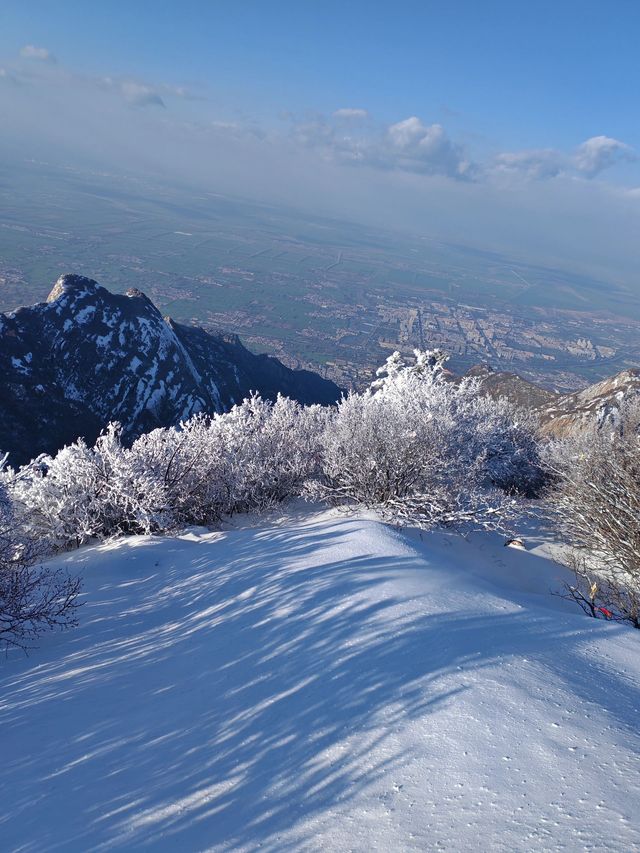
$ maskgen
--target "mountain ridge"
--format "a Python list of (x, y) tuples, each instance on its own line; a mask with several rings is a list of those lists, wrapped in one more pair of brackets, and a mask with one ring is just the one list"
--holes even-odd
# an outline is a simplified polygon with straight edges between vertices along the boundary
[(478, 379), (485, 392), (494, 397), (505, 397), (521, 408), (530, 410), (540, 419), (540, 435), (551, 438), (560, 438), (583, 431), (594, 424), (598, 426), (616, 420), (622, 402), (640, 394), (640, 368), (628, 368), (608, 378), (592, 384), (583, 389), (569, 394), (555, 392), (532, 383), (516, 374), (493, 370), (485, 365), (476, 365), (464, 375)]
[(334, 383), (308, 371), (291, 369), (270, 356), (253, 354), (235, 337), (212, 334), (200, 328), (183, 325), (163, 316), (149, 298), (135, 287), (122, 294), (114, 294), (87, 277), (70, 274), (59, 277), (45, 302), (0, 315), (0, 447), (12, 464), (20, 464), (44, 452), (51, 453), (81, 436), (91, 443), (110, 420), (121, 422), (126, 441), (157, 427), (173, 425), (199, 412), (211, 414), (227, 410), (254, 391), (271, 400), (281, 393), (303, 403), (335, 403), (342, 392)]

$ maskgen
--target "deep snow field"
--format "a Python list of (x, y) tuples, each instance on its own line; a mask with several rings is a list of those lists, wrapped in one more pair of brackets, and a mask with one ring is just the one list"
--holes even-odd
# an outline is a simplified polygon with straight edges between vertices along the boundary
[(28, 658), (14, 652), (0, 662), (0, 850), (4, 851), (211, 850), (425, 851), (640, 850), (640, 633), (626, 627), (586, 618), (575, 606), (548, 594), (563, 573), (531, 539), (528, 553), (504, 547), (499, 537), (401, 533), (371, 518), (296, 508), (288, 515), (212, 533), (200, 529), (173, 537), (133, 537), (63, 555), (53, 561), (85, 575), (85, 594), (78, 630), (44, 637)]

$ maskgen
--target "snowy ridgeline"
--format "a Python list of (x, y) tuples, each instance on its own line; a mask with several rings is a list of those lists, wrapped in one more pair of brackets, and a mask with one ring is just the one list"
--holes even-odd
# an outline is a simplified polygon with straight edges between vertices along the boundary
[(85, 576), (80, 628), (46, 635), (29, 658), (14, 652), (0, 665), (0, 845), (3, 850), (331, 851), (546, 850), (640, 850), (639, 660), (636, 632), (616, 624), (584, 618), (574, 606), (547, 593), (562, 582), (562, 569), (548, 560), (534, 530), (527, 535), (528, 552), (504, 548), (501, 536), (481, 532), (466, 540), (452, 533), (399, 533), (374, 519), (300, 507), (287, 517), (161, 537), (134, 536), (60, 555), (49, 564)]

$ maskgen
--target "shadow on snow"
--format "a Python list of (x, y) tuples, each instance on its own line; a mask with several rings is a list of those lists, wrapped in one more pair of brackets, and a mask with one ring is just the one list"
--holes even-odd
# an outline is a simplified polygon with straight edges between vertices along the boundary
[[(541, 657), (553, 668), (554, 652), (562, 643), (565, 680), (567, 655), (591, 635), (588, 623), (576, 617), (521, 611), (494, 615), (454, 612), (427, 616), (419, 612), (396, 618), (406, 602), (369, 593), (416, 562), (414, 557), (359, 556), (323, 562), (327, 547), (340, 548), (343, 534), (338, 526), (324, 533), (244, 530), (210, 544), (173, 540), (157, 541), (157, 565), (125, 543), (115, 551), (101, 553), (91, 584), (101, 592), (83, 609), (81, 629), (57, 638), (27, 661), (9, 663), (0, 684), (0, 729), (3, 741), (25, 746), (2, 750), (3, 802), (0, 837), (31, 836), (20, 851), (152, 847), (186, 850), (218, 845), (285, 849), (277, 834), (301, 820), (350, 799), (381, 774), (401, 767), (404, 759), (389, 737), (409, 720), (435, 713), (465, 687), (442, 684), (457, 669), (478, 669), (514, 655)], [(577, 662), (570, 686), (623, 722), (638, 699), (630, 685), (601, 685)], [(64, 837), (52, 829), (62, 812)], [(295, 570), (298, 557), (304, 557), (312, 566)], [(108, 561), (120, 561), (112, 573)]]

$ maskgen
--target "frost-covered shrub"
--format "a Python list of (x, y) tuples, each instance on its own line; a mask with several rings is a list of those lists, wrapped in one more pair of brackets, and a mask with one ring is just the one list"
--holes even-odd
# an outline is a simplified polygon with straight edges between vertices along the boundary
[(365, 394), (352, 394), (343, 399), (323, 436), (323, 478), (308, 488), (310, 494), (324, 496), (336, 503), (353, 502), (377, 508), (395, 519), (422, 526), (469, 524), (482, 527), (499, 527), (514, 509), (514, 501), (504, 491), (514, 492), (533, 475), (536, 455), (534, 435), (524, 424), (520, 427), (514, 413), (505, 401), (496, 402), (481, 394), (477, 381), (467, 379), (454, 384), (442, 369), (446, 357), (438, 351), (415, 352), (415, 361), (408, 365), (396, 352), (378, 372), (379, 378)]
[(227, 504), (226, 469), (224, 454), (211, 429), (211, 420), (203, 415), (197, 415), (181, 425), (180, 429), (168, 428), (157, 429), (136, 439), (131, 449), (132, 455), (162, 489), (163, 501), (167, 514), (175, 524), (185, 523), (205, 524), (221, 517)]
[(45, 541), (51, 551), (79, 546), (94, 537), (103, 538), (120, 533), (147, 533), (166, 528), (168, 520), (164, 491), (151, 472), (147, 470), (133, 452), (123, 446), (120, 440), (120, 426), (111, 423), (91, 449), (81, 440), (61, 450), (55, 457), (42, 456), (17, 471), (11, 491), (16, 514), (28, 537)]
[(319, 406), (303, 407), (288, 398), (279, 397), (274, 404), (254, 395), (227, 413), (211, 417), (195, 416), (178, 429), (158, 429), (136, 440), (131, 450), (141, 469), (147, 471), (164, 491), (166, 510), (176, 523), (211, 523), (226, 515), (262, 509), (299, 493), (305, 480), (315, 475), (319, 458), (319, 438), (326, 420), (326, 412)]
[(547, 483), (548, 475), (541, 457), (541, 446), (537, 434), (539, 424), (533, 413), (518, 409), (503, 397), (497, 400), (479, 393), (472, 386), (468, 389), (471, 393), (479, 442), (484, 459), (485, 472), (488, 482), (509, 494), (529, 498), (541, 497)]
[(121, 427), (116, 424), (111, 424), (97, 440), (93, 450), (95, 464), (97, 471), (97, 494), (99, 510), (97, 535), (102, 537), (122, 533), (148, 533), (161, 531), (171, 526), (172, 522), (171, 512), (167, 505), (164, 485), (146, 465), (133, 448), (125, 448), (121, 442)]
[(299, 494), (305, 481), (317, 473), (320, 456), (320, 436), (326, 421), (326, 411), (319, 406), (302, 407), (296, 402), (280, 395), (274, 404), (255, 396), (233, 409), (226, 415), (215, 417), (213, 424), (221, 438), (231, 475), (229, 479), (229, 503), (226, 510), (228, 514), (264, 509), (286, 498)]
[(7, 482), (11, 482), (13, 472), (2, 471), (2, 481), (0, 485), (0, 648), (12, 646), (27, 649), (44, 630), (55, 628), (66, 628), (76, 624), (75, 615), (81, 580), (69, 576), (63, 571), (34, 565), (38, 552), (34, 543), (25, 536), (16, 520), (6, 486)]
[(300, 492), (305, 481), (317, 474), (320, 455), (319, 440), (328, 415), (320, 406), (303, 407), (294, 401), (279, 396), (275, 404), (254, 396), (224, 415), (196, 416), (178, 428), (158, 429), (137, 439), (130, 448), (122, 445), (120, 426), (111, 423), (91, 449), (81, 440), (61, 450), (55, 457), (42, 456), (13, 474), (9, 487), (18, 523), (27, 536), (45, 543), (49, 551), (76, 547), (95, 537), (100, 539), (123, 533), (150, 533), (168, 530), (182, 524), (208, 524), (235, 513), (263, 509)]
[(15, 516), (26, 536), (46, 542), (49, 551), (78, 546), (95, 534), (98, 513), (97, 500), (97, 476), (93, 451), (80, 441), (59, 451), (55, 458), (43, 455), (22, 468), (16, 473), (10, 486)]
[(575, 583), (565, 585), (565, 596), (579, 604), (585, 612), (595, 617), (629, 622), (640, 629), (640, 406), (637, 401), (623, 405), (618, 418), (579, 436), (550, 444), (546, 454), (547, 465), (554, 479), (547, 498), (547, 503), (560, 536), (570, 547), (565, 560), (574, 573)]

